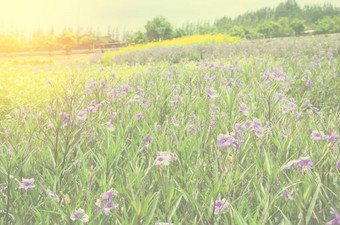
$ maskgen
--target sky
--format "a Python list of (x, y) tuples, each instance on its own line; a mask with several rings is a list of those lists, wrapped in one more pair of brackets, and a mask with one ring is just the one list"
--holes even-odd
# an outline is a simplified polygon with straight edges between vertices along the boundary
[[(217, 19), (226, 16), (234, 18), (238, 15), (248, 11), (253, 11), (265, 7), (275, 7), (281, 2), (286, 0), (175, 0), (0, 0), (0, 33), (4, 30), (21, 30), (28, 32), (38, 29), (46, 31), (53, 27), (56, 32), (60, 32), (64, 28), (71, 28), (76, 29), (80, 27), (87, 29), (87, 27), (105, 34), (109, 25), (114, 28), (119, 27), (119, 31), (135, 31), (140, 30), (144, 31), (144, 26), (146, 22), (158, 16), (163, 16), (177, 28), (188, 21), (193, 22), (202, 22), (209, 21), (212, 23)], [(340, 6), (340, 0), (296, 0), (300, 6), (318, 4), (331, 3), (335, 6)]]

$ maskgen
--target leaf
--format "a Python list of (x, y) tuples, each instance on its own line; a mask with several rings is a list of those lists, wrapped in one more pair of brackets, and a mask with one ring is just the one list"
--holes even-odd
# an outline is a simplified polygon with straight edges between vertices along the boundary
[(142, 224), (150, 224), (151, 221), (154, 215), (159, 199), (159, 194), (158, 192), (155, 198), (152, 202), (151, 211), (149, 213), (148, 217), (146, 219), (145, 223)]
[(307, 212), (306, 219), (306, 224), (309, 224), (309, 222), (311, 218), (311, 216), (313, 212), (315, 205), (315, 203), (320, 192), (320, 190), (321, 184), (319, 183), (317, 187), (317, 188), (316, 192), (315, 192), (312, 200)]

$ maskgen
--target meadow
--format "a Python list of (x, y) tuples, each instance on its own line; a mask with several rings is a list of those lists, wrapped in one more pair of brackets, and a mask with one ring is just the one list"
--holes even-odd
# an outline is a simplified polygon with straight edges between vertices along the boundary
[(340, 99), (340, 34), (335, 35), (232, 42), (226, 44), (213, 42), (182, 46), (159, 46), (91, 57), (91, 59), (53, 63), (49, 61), (1, 61), (0, 69), (0, 224), (184, 224), (340, 224), (340, 150), (339, 145)]

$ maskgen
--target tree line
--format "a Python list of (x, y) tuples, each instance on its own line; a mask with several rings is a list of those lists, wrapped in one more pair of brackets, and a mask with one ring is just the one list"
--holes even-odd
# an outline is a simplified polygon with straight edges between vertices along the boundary
[(251, 12), (244, 13), (233, 19), (226, 16), (215, 20), (212, 24), (209, 22), (202, 22), (198, 23), (188, 22), (179, 27), (174, 27), (165, 17), (157, 17), (145, 24), (145, 30), (140, 30), (132, 33), (124, 31), (120, 36), (118, 27), (114, 29), (108, 26), (107, 34), (103, 36), (98, 32), (93, 32), (91, 29), (86, 31), (68, 29), (64, 29), (60, 34), (56, 35), (53, 29), (46, 33), (40, 30), (35, 31), (29, 40), (22, 37), (23, 35), (18, 32), (9, 35), (0, 32), (0, 52), (4, 52), (9, 53), (23, 51), (47, 51), (64, 50), (68, 53), (74, 49), (82, 49), (107, 48), (106, 44), (117, 42), (127, 42), (131, 44), (136, 44), (169, 39), (198, 34), (209, 34), (222, 33), (249, 39), (279, 37), (294, 36), (310, 34), (318, 34), (335, 33), (340, 32), (340, 8), (336, 7), (329, 3), (322, 5), (308, 5), (301, 8), (295, 0), (288, 0), (273, 8), (267, 7)]
[(216, 20), (211, 25), (209, 22), (193, 23), (187, 23), (178, 28), (174, 28), (164, 17), (158, 17), (151, 21), (148, 21), (145, 27), (145, 31), (138, 31), (132, 34), (128, 40), (132, 43), (139, 43), (175, 38), (183, 36), (189, 36), (195, 34), (205, 34), (224, 33), (233, 36), (238, 36), (249, 39), (280, 37), (295, 36), (307, 34), (318, 34), (335, 33), (340, 32), (340, 8), (336, 7), (329, 3), (322, 5), (307, 5), (301, 8), (295, 0), (288, 0), (285, 2), (280, 3), (277, 7), (273, 8), (268, 7), (257, 10), (253, 12), (248, 12), (240, 15), (234, 19), (225, 16)]

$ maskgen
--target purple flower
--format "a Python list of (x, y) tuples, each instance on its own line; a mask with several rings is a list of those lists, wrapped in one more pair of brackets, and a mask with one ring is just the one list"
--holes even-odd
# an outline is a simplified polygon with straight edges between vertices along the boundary
[(311, 137), (314, 142), (316, 142), (321, 141), (325, 135), (324, 133), (320, 131), (320, 132), (315, 130), (313, 132), (312, 130)]
[[(231, 134), (219, 134), (217, 138), (217, 146), (223, 149), (225, 149), (230, 146), (234, 148), (238, 149), (239, 145), (238, 140), (238, 135), (234, 133), (229, 133)], [(240, 134), (239, 137), (241, 137)]]
[(148, 134), (144, 137), (143, 142), (146, 144), (148, 144), (153, 142), (154, 138)]
[(49, 129), (53, 129), (54, 127), (54, 126), (51, 122), (47, 124), (47, 128)]
[(179, 128), (179, 122), (174, 116), (172, 119), (172, 124), (178, 128)]
[(309, 107), (312, 107), (312, 104), (311, 104), (309, 99), (306, 99), (305, 105)]
[(34, 178), (28, 179), (26, 179), (22, 178), (22, 183), (19, 184), (19, 189), (24, 189), (25, 193), (26, 191), (27, 193), (28, 189), (33, 188), (35, 187), (34, 182), (35, 181)]
[(108, 131), (114, 131), (115, 129), (113, 125), (113, 123), (112, 125), (110, 121), (106, 122), (105, 124)]
[(216, 90), (212, 88), (208, 88), (210, 89), (206, 89), (206, 94), (207, 92), (208, 99), (214, 99), (218, 97), (219, 96)]
[(118, 195), (118, 192), (116, 190), (112, 189), (110, 189), (110, 190), (101, 194), (101, 198), (105, 200), (111, 199), (113, 196), (113, 195), (116, 196)]
[(57, 202), (59, 202), (60, 199), (59, 198), (56, 194), (49, 189), (46, 190), (47, 192), (50, 196), (52, 198)]
[(225, 213), (229, 211), (231, 209), (226, 207), (230, 206), (229, 205), (229, 202), (225, 199), (221, 199), (223, 200), (219, 200), (215, 201), (212, 207), (212, 212), (216, 215), (220, 213), (221, 212)]
[(289, 190), (287, 189), (286, 188), (285, 193), (281, 194), (280, 197), (286, 197), (290, 200), (294, 200), (293, 199)]
[(243, 113), (245, 115), (249, 115), (249, 108), (243, 103), (242, 103), (239, 108), (239, 112)]
[(330, 213), (335, 215), (335, 218), (332, 220), (326, 223), (326, 225), (340, 225), (340, 214), (336, 212), (333, 208), (331, 208), (331, 212)]
[(88, 222), (89, 221), (89, 217), (86, 213), (85, 215), (85, 211), (83, 209), (79, 208), (71, 215), (70, 219), (73, 221), (78, 220), (84, 223)]
[(168, 166), (170, 163), (171, 162), (175, 161), (175, 157), (174, 154), (168, 151), (166, 152), (158, 152), (157, 154), (157, 158), (155, 164), (155, 166), (159, 166), (161, 165)]
[(111, 75), (112, 79), (116, 79), (115, 73), (112, 73)]
[(103, 214), (107, 216), (108, 215), (110, 214), (111, 210), (118, 207), (118, 204), (113, 202), (112, 197), (113, 199), (113, 195), (116, 196), (118, 195), (118, 192), (116, 190), (112, 189), (111, 189), (107, 192), (105, 192), (101, 194), (101, 198), (97, 200), (95, 204), (98, 208), (94, 211), (102, 211)]
[(304, 168), (305, 167), (307, 169), (311, 169), (314, 165), (314, 164), (311, 159), (310, 157), (301, 157), (299, 163), (300, 170)]
[(307, 84), (309, 89), (310, 88), (314, 85), (313, 84), (312, 81), (308, 80)]
[(8, 185), (6, 184), (8, 183), (1, 183), (0, 186), (0, 194), (4, 193), (5, 194), (6, 194), (6, 190)]
[(336, 133), (334, 131), (329, 137), (329, 141), (328, 139), (329, 143), (331, 143), (335, 144), (337, 140), (337, 138), (338, 140), (340, 136)]
[(191, 136), (192, 134), (196, 134), (197, 132), (197, 127), (193, 124), (191, 125), (188, 126), (188, 127), (190, 131)]
[(70, 116), (70, 115), (64, 112), (62, 118), (63, 121), (65, 121), (69, 120)]
[(339, 171), (340, 169), (340, 158), (338, 162), (337, 163), (337, 167)]
[(314, 164), (310, 157), (302, 157), (297, 160), (293, 160), (289, 161), (286, 165), (283, 166), (282, 171), (283, 169), (287, 169), (287, 170), (291, 168), (296, 169), (302, 170), (303, 169), (309, 170), (310, 169), (314, 166)]
[(87, 114), (84, 112), (82, 111), (78, 113), (76, 117), (78, 120), (85, 121), (87, 117)]
[(101, 84), (101, 88), (105, 89), (107, 86), (104, 80), (102, 80)]
[(136, 114), (135, 118), (138, 120), (145, 119), (145, 115), (141, 113), (137, 114)]

